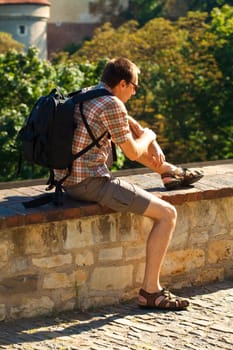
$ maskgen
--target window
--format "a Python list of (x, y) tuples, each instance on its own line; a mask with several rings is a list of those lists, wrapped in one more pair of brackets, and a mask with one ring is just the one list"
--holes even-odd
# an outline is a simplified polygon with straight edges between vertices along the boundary
[(24, 25), (19, 25), (17, 29), (18, 34), (21, 36), (26, 36), (27, 34), (27, 27)]

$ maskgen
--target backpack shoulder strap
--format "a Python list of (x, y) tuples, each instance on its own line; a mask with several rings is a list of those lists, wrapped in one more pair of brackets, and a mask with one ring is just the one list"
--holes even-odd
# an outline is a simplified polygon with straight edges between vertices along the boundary
[(90, 100), (94, 98), (100, 97), (108, 95), (110, 96), (113, 95), (111, 92), (104, 88), (97, 88), (99, 89), (94, 89), (85, 91), (81, 91), (73, 96), (72, 95), (72, 100), (76, 105), (76, 103), (80, 103), (85, 101)]
[(102, 88), (98, 89), (88, 90), (84, 92), (79, 93), (78, 95), (74, 96), (73, 101), (75, 101), (75, 103), (79, 103), (79, 107), (81, 116), (84, 124), (89, 135), (92, 140), (92, 143), (83, 150), (77, 154), (75, 155), (75, 159), (79, 157), (83, 154), (87, 152), (88, 150), (94, 146), (96, 146), (100, 149), (100, 145), (99, 142), (107, 132), (106, 130), (100, 137), (96, 138), (92, 132), (92, 131), (89, 125), (83, 112), (83, 102), (91, 99), (108, 95), (114, 95), (106, 89)]
[(102, 137), (107, 133), (107, 131), (103, 132), (105, 133), (101, 135), (101, 138), (96, 139), (91, 129), (83, 112), (83, 102), (81, 102), (79, 106), (80, 112), (82, 119), (87, 131), (93, 142), (92, 143), (92, 148), (95, 144), (99, 149), (100, 147), (99, 142)]

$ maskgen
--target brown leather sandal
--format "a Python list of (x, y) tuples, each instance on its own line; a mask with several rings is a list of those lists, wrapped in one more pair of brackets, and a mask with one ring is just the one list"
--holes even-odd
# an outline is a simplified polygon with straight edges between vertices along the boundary
[(176, 296), (170, 293), (167, 289), (163, 289), (159, 292), (155, 293), (149, 293), (144, 290), (145, 289), (140, 289), (139, 294), (141, 296), (145, 298), (146, 300), (146, 304), (144, 304), (140, 302), (138, 302), (138, 306), (141, 308), (159, 309), (164, 310), (174, 310), (172, 311), (181, 310), (185, 310), (189, 305), (189, 301), (186, 299), (179, 297)]
[(161, 177), (165, 186), (167, 190), (171, 190), (176, 189), (182, 187), (188, 186), (195, 182), (199, 181), (204, 175), (203, 171), (198, 169), (180, 168), (179, 167), (178, 171), (168, 172), (162, 174)]

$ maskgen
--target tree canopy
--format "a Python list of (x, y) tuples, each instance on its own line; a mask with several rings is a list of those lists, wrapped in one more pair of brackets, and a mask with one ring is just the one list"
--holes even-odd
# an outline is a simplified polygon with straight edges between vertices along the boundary
[(5, 53), (10, 49), (14, 49), (17, 51), (22, 51), (24, 47), (24, 45), (13, 39), (11, 34), (3, 32), (0, 32), (0, 53)]
[(97, 29), (91, 41), (85, 42), (83, 46), (71, 59), (79, 61), (90, 60), (97, 63), (99, 57), (113, 57), (122, 53), (137, 63), (141, 69), (140, 84), (141, 88), (136, 99), (131, 100), (128, 106), (130, 112), (140, 120), (161, 133), (158, 138), (172, 161), (202, 160), (224, 158), (231, 156), (232, 152), (229, 146), (232, 141), (231, 93), (232, 94), (231, 76), (232, 48), (232, 30), (230, 18), (232, 18), (232, 7), (225, 6), (221, 9), (212, 10), (210, 22), (208, 18), (208, 14), (203, 12), (190, 12), (185, 16), (174, 22), (163, 18), (155, 18), (147, 22), (143, 27), (139, 27), (137, 22), (130, 21), (115, 29), (109, 22)]
[(228, 5), (233, 6), (233, 0), (217, 0), (213, 1), (205, 0), (135, 0), (129, 0), (127, 8), (122, 6), (121, 0), (97, 0), (94, 2), (90, 3), (90, 12), (99, 16), (102, 23), (111, 22), (114, 26), (118, 26), (126, 21), (135, 20), (142, 26), (150, 20), (154, 18), (163, 17), (172, 20), (176, 20), (181, 17), (186, 16), (189, 11), (198, 11), (210, 13), (215, 8), (220, 8), (224, 5)]
[[(61, 86), (64, 92), (71, 91), (97, 83), (106, 60), (119, 55), (126, 56), (137, 64), (141, 71), (139, 82), (140, 87), (136, 96), (130, 100), (127, 106), (129, 113), (142, 123), (155, 131), (168, 160), (177, 163), (233, 158), (233, 120), (232, 116), (233, 104), (233, 68), (233, 7), (226, 5), (220, 8), (214, 8), (209, 15), (207, 12), (191, 12), (175, 21), (160, 17), (152, 19), (142, 26), (135, 20), (129, 21), (116, 28), (108, 22), (96, 30), (92, 40), (85, 42), (79, 50), (70, 56), (66, 53), (54, 56), (53, 61), (41, 60), (36, 49), (31, 47), (26, 53), (9, 50), (0, 56), (0, 83), (1, 87), (0, 124), (1, 169), (0, 180), (3, 181), (15, 179), (18, 161), (17, 140), (17, 134), (35, 101), (40, 95), (48, 93), (55, 85)], [(23, 170), (22, 178), (38, 177), (45, 174), (44, 170), (27, 165)], [(121, 158), (120, 167), (135, 166)]]
[[(1, 163), (0, 180), (3, 181), (11, 180), (16, 178), (18, 164), (20, 159), (19, 144), (17, 138), (18, 132), (23, 125), (25, 120), (28, 116), (33, 105), (40, 96), (48, 94), (55, 86), (60, 86), (64, 93), (80, 89), (82, 86), (91, 85), (97, 82), (97, 75), (96, 71), (99, 69), (99, 65), (92, 65), (88, 63), (83, 63), (78, 65), (71, 62), (63, 64), (52, 65), (49, 61), (40, 59), (38, 50), (34, 48), (30, 48), (26, 53), (19, 53), (11, 49), (5, 54), (0, 55), (0, 98), (1, 102), (0, 107), (0, 146), (1, 152), (0, 157)], [(21, 178), (34, 178), (42, 176), (48, 173), (48, 171), (36, 166), (31, 166), (30, 164), (26, 164), (22, 167)]]

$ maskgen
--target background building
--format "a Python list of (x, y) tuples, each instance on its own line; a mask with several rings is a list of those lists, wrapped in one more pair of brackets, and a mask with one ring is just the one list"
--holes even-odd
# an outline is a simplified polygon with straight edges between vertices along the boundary
[(30, 46), (33, 45), (39, 48), (41, 57), (46, 58), (53, 53), (73, 45), (77, 46), (83, 39), (91, 37), (95, 28), (100, 25), (103, 21), (111, 20), (111, 15), (117, 16), (119, 9), (128, 7), (128, 0), (49, 0), (0, 0), (0, 32), (7, 32), (11, 34), (14, 39), (24, 44), (26, 49)]
[(51, 0), (51, 10), (50, 17), (48, 25), (48, 48), (49, 54), (65, 48), (72, 44), (76, 45), (82, 41), (86, 37), (90, 37), (93, 33), (94, 29), (99, 25), (100, 21), (99, 17), (91, 15), (89, 11), (89, 7), (90, 1), (86, 0)]
[(50, 2), (46, 0), (0, 0), (0, 32), (6, 32), (11, 34), (14, 39), (24, 44), (26, 48), (33, 45), (39, 48), (40, 52), (40, 56), (43, 58), (47, 58), (47, 23), (50, 13)]
[(124, 8), (128, 6), (128, 0), (91, 0), (50, 0), (51, 6), (51, 11), (48, 23), (48, 46), (49, 54), (65, 48), (72, 44), (77, 45), (84, 39), (92, 36), (95, 28), (100, 25), (103, 20), (109, 19), (105, 15), (111, 12), (116, 12), (119, 7)]

